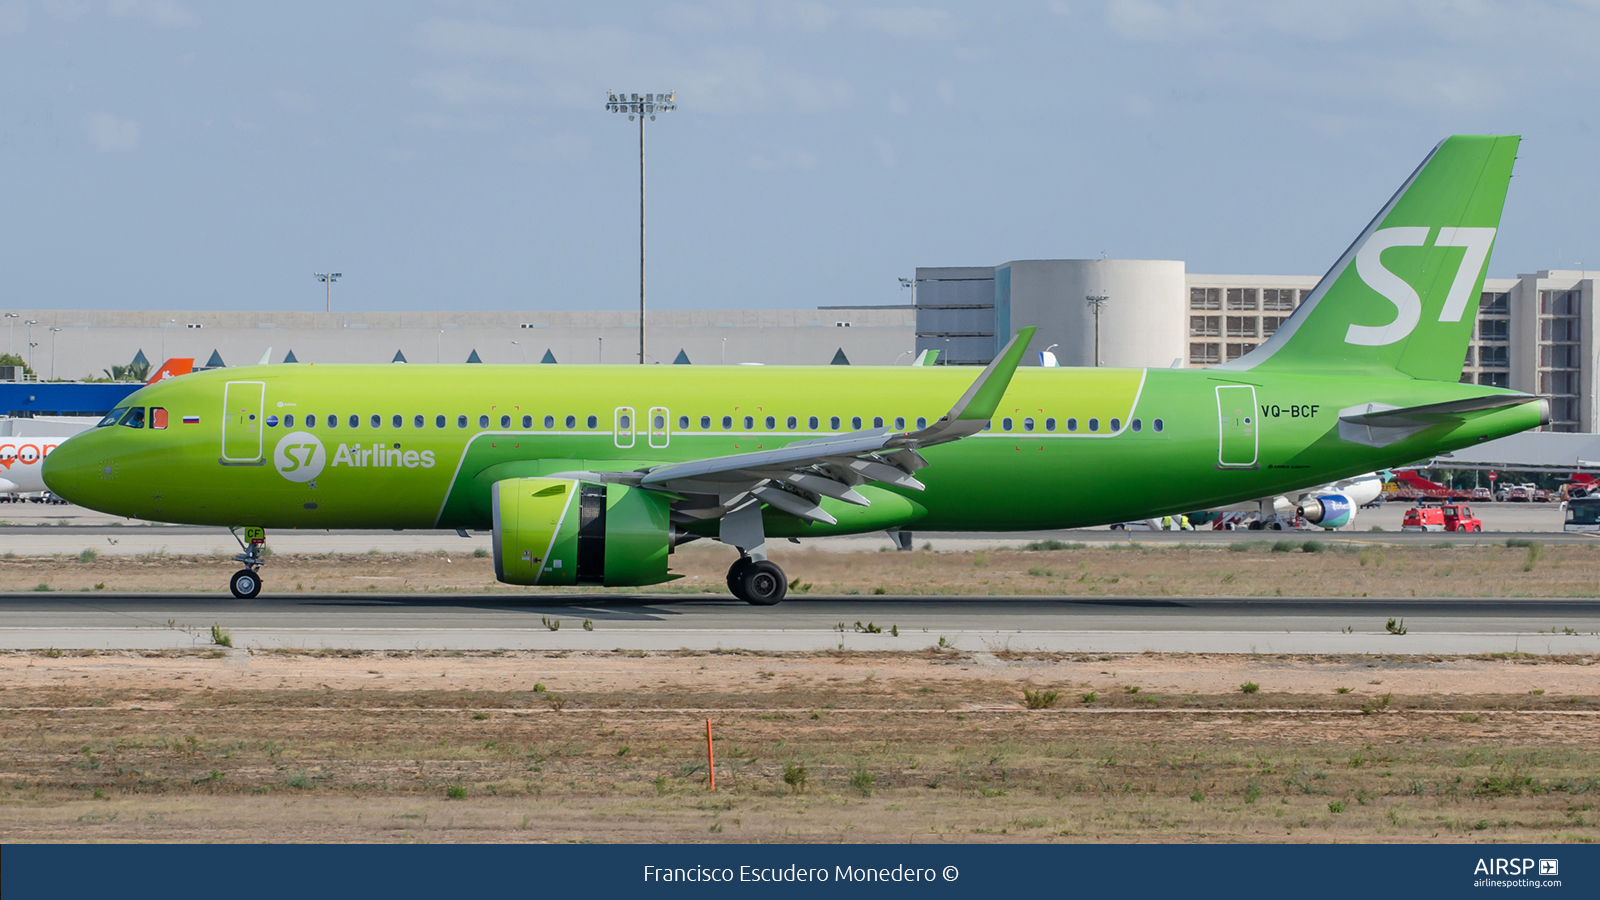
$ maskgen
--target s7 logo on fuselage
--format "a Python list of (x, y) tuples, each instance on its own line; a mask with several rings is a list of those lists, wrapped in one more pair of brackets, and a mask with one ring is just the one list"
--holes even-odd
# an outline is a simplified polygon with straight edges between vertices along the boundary
[[(1382, 265), (1381, 258), (1383, 251), (1395, 247), (1425, 247), (1431, 228), (1418, 226), (1381, 228), (1372, 233), (1357, 252), (1355, 261), (1358, 275), (1364, 283), (1395, 305), (1397, 315), (1389, 324), (1379, 326), (1349, 324), (1345, 339), (1348, 344), (1366, 346), (1384, 346), (1403, 340), (1411, 334), (1421, 319), (1421, 300), (1416, 290), (1406, 281)], [(1463, 247), (1465, 251), (1441, 309), (1438, 322), (1459, 322), (1464, 314), (1471, 292), (1488, 257), (1496, 232), (1492, 227), (1447, 227), (1438, 228), (1434, 247)]]
[(320, 475), (326, 465), (326, 452), (320, 440), (313, 434), (302, 430), (285, 435), (277, 444), (274, 451), (274, 463), (277, 470), (285, 479), (301, 483), (308, 482)]

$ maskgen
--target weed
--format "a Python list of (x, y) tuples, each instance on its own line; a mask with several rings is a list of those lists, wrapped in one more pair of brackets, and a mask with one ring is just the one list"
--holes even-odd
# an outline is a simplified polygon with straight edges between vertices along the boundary
[(537, 693), (546, 691), (546, 687), (541, 683), (535, 683), (532, 689), (532, 691)]
[(859, 620), (854, 623), (854, 630), (858, 633), (880, 634), (882, 631), (881, 627), (877, 626), (873, 623), (869, 622), (864, 625)]
[(1271, 548), (1271, 552), (1290, 552), (1302, 546), (1294, 541), (1285, 540), (1281, 540), (1274, 543)]
[(301, 772), (292, 774), (286, 777), (285, 782), (288, 787), (292, 789), (302, 790), (310, 788), (310, 781), (305, 773)]
[(653, 780), (653, 784), (657, 792), (658, 796), (665, 795), (667, 788), (667, 778), (663, 775), (659, 775)]
[(872, 589), (871, 593), (874, 595), (886, 595), (886, 589), (881, 586), (877, 586)]
[(447, 799), (454, 800), (466, 799), (467, 791), (464, 786), (456, 785), (448, 786), (446, 792)]
[(1091, 704), (1097, 702), (1099, 698), (1096, 692), (1092, 691), (1082, 695), (1081, 701), (1085, 704)]
[(899, 637), (899, 633), (897, 624), (893, 624), (891, 627), (891, 635), (895, 637)]
[(1242, 541), (1236, 541), (1230, 543), (1227, 548), (1231, 552), (1249, 552), (1252, 548), (1252, 542)]
[(490, 555), (487, 549), (482, 547), (474, 549), (473, 556), (476, 558), (484, 558)]
[(1204, 799), (1204, 795), (1201, 791), (1197, 790), (1191, 794), (1189, 798), (1191, 802), (1198, 803), (1202, 802)]
[(594, 630), (594, 624), (592, 619), (585, 618), (582, 624), (583, 630), (591, 632)]
[(1386, 622), (1385, 628), (1388, 633), (1395, 635), (1404, 635), (1409, 632), (1405, 625), (1403, 617), (1397, 620), (1391, 617)]
[(1065, 542), (1053, 539), (1028, 542), (1020, 548), (1025, 551), (1043, 551), (1074, 550), (1085, 549), (1086, 545), (1078, 542)]
[(1304, 542), (1301, 546), (1302, 551), (1306, 553), (1320, 553), (1326, 551), (1326, 545), (1322, 542), (1314, 540), (1309, 540)]
[(559, 631), (562, 622), (558, 619), (552, 619), (546, 616), (541, 616), (541, 622), (550, 632)]
[(1505, 542), (1505, 546), (1512, 549), (1519, 548), (1531, 548), (1537, 543), (1529, 539), (1519, 538), (1508, 538)]
[(851, 787), (859, 791), (865, 796), (870, 796), (876, 781), (876, 776), (860, 765), (850, 777), (849, 782)]
[(1252, 682), (1246, 682), (1240, 686), (1241, 692), (1248, 694), (1254, 694), (1259, 692), (1260, 688), (1259, 684)]
[(1347, 807), (1347, 802), (1340, 800), (1339, 800), (1329, 802), (1328, 808), (1331, 813), (1338, 814), (1344, 812)]
[(989, 562), (989, 556), (987, 552), (981, 551), (975, 551), (972, 557), (972, 565), (976, 568), (980, 568), (988, 566)]
[(52, 659), (57, 659), (61, 658), (63, 654), (61, 650), (52, 646), (43, 651), (45, 656)]
[(37, 592), (49, 592), (53, 589), (46, 583), (38, 583), (33, 590)]
[(489, 719), (489, 715), (481, 711), (473, 714), (472, 719), (476, 721), (483, 721)]
[(1262, 793), (1260, 789), (1253, 781), (1247, 784), (1244, 796), (1244, 802), (1247, 804), (1253, 804), (1258, 800)]
[(1532, 689), (1529, 693), (1535, 696), (1541, 696), (1545, 693), (1544, 689)]
[(1458, 716), (1458, 720), (1465, 723), (1472, 723), (1474, 724), (1484, 722), (1484, 717), (1480, 714), (1464, 713)]
[(79, 562), (85, 564), (93, 562), (97, 557), (97, 552), (93, 549), (84, 549), (78, 556)]
[(808, 771), (804, 765), (790, 763), (785, 766), (783, 780), (791, 789), (793, 793), (798, 794), (803, 793), (807, 785)]
[(231, 648), (234, 646), (231, 637), (231, 633), (228, 629), (222, 628), (216, 624), (211, 625), (211, 641), (214, 645)]
[(94, 590), (104, 590), (106, 586), (104, 582), (94, 584)]
[(1335, 688), (1335, 693), (1341, 695), (1345, 694), (1350, 693), (1352, 689), (1346, 686), (1340, 686)]
[(1035, 567), (1029, 569), (1027, 574), (1036, 577), (1044, 577), (1053, 576), (1053, 572), (1051, 569)]
[(551, 693), (547, 695), (547, 702), (551, 709), (558, 712), (564, 710), (568, 701), (563, 695)]
[(625, 756), (631, 751), (631, 745), (622, 745), (616, 752), (616, 756), (620, 758)]
[(1383, 695), (1377, 696), (1367, 703), (1360, 708), (1361, 715), (1372, 715), (1385, 710), (1389, 707), (1392, 697), (1392, 692), (1388, 692)]
[(1522, 571), (1527, 572), (1532, 571), (1536, 563), (1541, 559), (1543, 552), (1543, 545), (1537, 542), (1529, 542), (1527, 547), (1526, 556), (1522, 565)]
[(1055, 706), (1060, 694), (1054, 690), (1031, 691), (1025, 689), (1023, 693), (1026, 707), (1033, 710), (1049, 708)]

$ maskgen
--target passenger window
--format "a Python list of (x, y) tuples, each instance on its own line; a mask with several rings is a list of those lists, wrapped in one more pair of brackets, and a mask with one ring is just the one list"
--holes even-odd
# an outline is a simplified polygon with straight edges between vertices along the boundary
[(531, 429), (533, 424), (533, 417), (530, 415), (523, 415), (521, 422), (522, 429)]
[(882, 417), (873, 417), (873, 428), (883, 428), (883, 421)]
[(776, 426), (776, 421), (774, 416), (767, 416), (765, 419), (765, 426), (766, 430), (774, 430)]
[(1076, 432), (1078, 427), (1077, 419), (1069, 417), (1066, 421), (1066, 430), (1069, 432)]
[(511, 427), (511, 417), (508, 415), (502, 415), (500, 425), (503, 430)]
[(114, 409), (110, 412), (98, 423), (96, 427), (104, 427), (116, 424), (127, 412), (128, 408), (124, 407)]
[(1157, 418), (1153, 420), (1152, 424), (1154, 432), (1161, 433), (1164, 429), (1163, 419)]
[(743, 421), (745, 430), (753, 430), (754, 426), (754, 419), (750, 416), (745, 416)]
[(1045, 430), (1048, 432), (1054, 432), (1056, 428), (1056, 420), (1052, 417), (1045, 419)]
[(283, 417), (283, 422), (286, 428), (292, 428), (294, 425), (294, 414), (288, 414)]
[(353, 414), (349, 416), (349, 427), (354, 428), (359, 427), (360, 423), (360, 416)]
[(926, 428), (926, 421), (925, 417), (918, 417), (916, 420), (916, 427), (919, 431)]
[(733, 426), (733, 420), (731, 416), (724, 416), (721, 423), (723, 430), (730, 430)]
[(832, 416), (829, 420), (829, 424), (830, 430), (837, 431), (840, 429), (841, 419), (837, 416)]
[(808, 417), (808, 429), (813, 431), (818, 429), (819, 425), (819, 419), (815, 416)]
[(381, 427), (382, 419), (380, 415), (374, 414), (370, 417), (371, 427), (376, 428)]
[[(618, 430), (625, 431), (631, 429), (631, 416), (623, 415), (618, 418)], [(591, 428), (596, 426), (592, 424), (594, 417), (590, 417), (591, 421)]]
[(1011, 418), (1007, 417), (1002, 419), (1002, 430), (1008, 432), (1012, 430), (1013, 422)]
[(852, 417), (851, 424), (852, 430), (861, 431), (862, 423), (862, 419), (858, 416), (856, 417)]
[(398, 429), (403, 426), (403, 417), (398, 414), (392, 415), (391, 423), (392, 427)]
[[(664, 416), (656, 415), (653, 420), (653, 428), (658, 429), (656, 430), (664, 429), (666, 421)], [(687, 426), (686, 416), (681, 419), (683, 423), (682, 428)]]
[(441, 429), (446, 428), (446, 417), (442, 414), (436, 415), (435, 422), (435, 427)]
[(141, 428), (145, 427), (145, 409), (141, 407), (130, 408), (128, 413), (123, 419), (121, 423), (124, 426), (134, 428)]
[(589, 429), (596, 429), (598, 422), (596, 415), (589, 415), (586, 420), (586, 424)]
[(678, 421), (678, 427), (680, 431), (687, 431), (690, 426), (689, 421), (690, 423), (689, 417), (681, 414)]
[(332, 429), (338, 426), (338, 416), (331, 414), (326, 416), (326, 427)]
[(903, 431), (905, 427), (905, 421), (904, 417), (896, 417), (894, 421), (894, 429), (898, 431)]
[(555, 426), (555, 418), (551, 415), (545, 415), (543, 422), (544, 429), (553, 429)]
[(153, 429), (166, 429), (168, 422), (168, 414), (166, 409), (153, 406), (150, 410), (150, 427)]
[(1091, 432), (1099, 432), (1099, 420), (1096, 418), (1090, 418), (1088, 421), (1088, 430)]
[(416, 428), (423, 428), (425, 424), (425, 419), (423, 415), (418, 414), (413, 417), (413, 426)]
[(711, 418), (708, 416), (702, 416), (700, 420), (700, 426), (702, 430), (710, 430), (711, 426)]
[(1136, 418), (1131, 421), (1130, 425), (1133, 432), (1137, 433), (1141, 432), (1143, 427), (1141, 419)]
[(458, 428), (462, 429), (466, 428), (468, 423), (467, 416), (458, 414), (456, 423)]
[(488, 415), (480, 415), (478, 421), (478, 428), (488, 428), (490, 423), (490, 419)]
[(798, 422), (797, 418), (793, 416), (789, 416), (786, 420), (786, 426), (788, 430), (795, 430), (798, 426)]
[(564, 424), (566, 428), (570, 430), (576, 428), (576, 416), (568, 414), (565, 418)]
[(1026, 432), (1033, 432), (1035, 427), (1034, 419), (1030, 417), (1026, 417), (1023, 421), (1023, 430)]
[(1120, 430), (1120, 420), (1117, 418), (1112, 418), (1109, 423), (1111, 432), (1116, 432)]

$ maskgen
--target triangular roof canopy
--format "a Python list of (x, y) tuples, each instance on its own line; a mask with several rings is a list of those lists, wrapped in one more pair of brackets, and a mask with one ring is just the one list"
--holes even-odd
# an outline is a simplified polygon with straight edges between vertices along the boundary
[(392, 360), (392, 363), (406, 363), (407, 361), (402, 351), (397, 349), (397, 351)]
[(556, 364), (557, 361), (552, 352), (547, 348), (541, 360), (541, 364)]
[(833, 365), (850, 365), (850, 363), (843, 351), (841, 346), (836, 352), (830, 364)]
[(132, 360), (131, 365), (137, 366), (140, 365), (149, 365), (149, 360), (144, 356), (142, 348), (137, 351), (135, 356)]
[(293, 363), (297, 363), (298, 361), (291, 348), (286, 355), (283, 361), (286, 364)]
[(684, 349), (680, 349), (680, 350), (673, 362), (674, 365), (687, 365), (691, 364), (690, 358), (689, 360)]
[(465, 362), (470, 363), (468, 364), (481, 363), (482, 362), (478, 354), (474, 348)]
[(218, 351), (214, 349), (206, 364), (206, 368), (217, 368), (226, 367)]

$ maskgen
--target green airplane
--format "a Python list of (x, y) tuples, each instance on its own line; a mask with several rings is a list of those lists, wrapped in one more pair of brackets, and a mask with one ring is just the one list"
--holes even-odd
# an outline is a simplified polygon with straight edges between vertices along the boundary
[(1026, 530), (1091, 526), (1225, 505), (1404, 464), (1547, 423), (1548, 405), (1533, 395), (1457, 382), (1520, 138), (1455, 135), (1436, 146), (1280, 329), (1254, 352), (1224, 365), (1200, 370), (1018, 368), (1034, 330), (1024, 327), (977, 377), (955, 367), (653, 367), (441, 365), (308, 365), (244, 367), (189, 375), (143, 387), (93, 429), (63, 442), (46, 460), (43, 475), (52, 492), (88, 508), (141, 519), (246, 529), (232, 593), (253, 598), (261, 589), (263, 529), (492, 529), (496, 577), (509, 584), (637, 586), (671, 581), (670, 555), (681, 542), (717, 539), (740, 553), (726, 575), (730, 592), (753, 605), (777, 604), (787, 592), (787, 575), (767, 557), (766, 542), (877, 531)]

